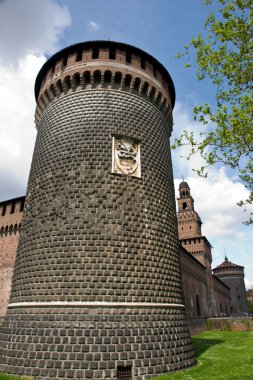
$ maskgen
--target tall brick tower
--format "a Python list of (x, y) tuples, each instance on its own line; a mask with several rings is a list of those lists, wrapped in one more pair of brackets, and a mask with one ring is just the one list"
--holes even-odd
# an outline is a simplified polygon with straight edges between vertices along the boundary
[(187, 182), (182, 181), (179, 186), (178, 211), (178, 231), (180, 244), (198, 260), (206, 268), (208, 308), (207, 312), (207, 316), (212, 317), (215, 313), (215, 305), (214, 294), (211, 265), (212, 261), (212, 254), (211, 250), (212, 246), (206, 237), (202, 235), (201, 227), (202, 223), (201, 219), (194, 208), (194, 201), (191, 195), (190, 188)]
[(244, 279), (244, 267), (234, 263), (230, 262), (225, 255), (225, 260), (219, 265), (213, 269), (213, 273), (227, 285), (230, 289), (230, 310), (231, 314), (237, 315), (241, 315), (248, 312), (248, 307), (247, 296)]
[(156, 375), (192, 365), (195, 361), (190, 338), (186, 324), (181, 285), (176, 216), (172, 170), (169, 145), (175, 96), (173, 83), (167, 71), (156, 59), (139, 49), (125, 44), (107, 41), (84, 42), (67, 48), (57, 53), (46, 62), (38, 74), (35, 87), (37, 105), (35, 118), (38, 131), (28, 186), (22, 229), (14, 272), (10, 302), (0, 337), (0, 371), (37, 376), (39, 379), (149, 379)]

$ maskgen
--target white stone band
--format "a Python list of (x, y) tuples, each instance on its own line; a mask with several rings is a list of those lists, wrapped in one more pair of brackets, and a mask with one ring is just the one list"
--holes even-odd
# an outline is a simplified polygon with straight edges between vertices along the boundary
[(129, 308), (133, 307), (140, 308), (171, 308), (175, 307), (178, 308), (182, 308), (186, 307), (182, 304), (168, 303), (153, 303), (131, 302), (101, 302), (103, 301), (98, 302), (94, 301), (95, 302), (81, 302), (55, 301), (50, 302), (25, 302), (11, 303), (6, 307), (11, 308), (17, 308), (22, 307), (26, 308), (31, 307), (52, 307), (50, 308), (59, 307), (103, 307), (116, 308), (120, 307)]

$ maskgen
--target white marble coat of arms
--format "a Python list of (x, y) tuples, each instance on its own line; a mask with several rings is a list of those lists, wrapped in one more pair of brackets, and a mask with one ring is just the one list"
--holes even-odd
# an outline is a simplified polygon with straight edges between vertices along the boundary
[(132, 176), (141, 177), (140, 164), (140, 143), (135, 139), (130, 137), (124, 136), (113, 136), (112, 172), (125, 175)]

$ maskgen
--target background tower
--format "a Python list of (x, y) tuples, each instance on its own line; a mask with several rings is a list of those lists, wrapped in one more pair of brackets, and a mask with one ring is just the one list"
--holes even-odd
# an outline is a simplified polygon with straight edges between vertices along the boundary
[[(212, 246), (206, 237), (202, 235), (201, 226), (202, 222), (198, 214), (194, 209), (194, 201), (191, 195), (189, 186), (187, 182), (184, 181), (179, 184), (178, 212), (178, 231), (180, 244), (200, 262), (206, 269), (206, 281), (207, 287), (206, 291), (207, 305), (207, 310), (201, 315), (208, 317), (210, 317), (216, 314), (216, 309), (214, 291), (212, 273), (211, 265), (212, 261), (212, 254), (211, 250)], [(199, 295), (197, 294), (196, 304), (200, 304)], [(200, 310), (199, 314), (201, 314)]]
[(20, 197), (14, 199), (3, 201), (5, 202), (0, 202), (0, 323), (1, 323), (5, 314), (8, 303), (10, 292), (13, 270), (18, 242), (20, 229), (25, 197)]
[(211, 245), (205, 236), (202, 235), (201, 227), (202, 223), (201, 219), (198, 214), (194, 209), (194, 201), (192, 197), (190, 192), (190, 188), (187, 182), (184, 181), (179, 184), (178, 212), (178, 229), (179, 239), (181, 244), (187, 251), (192, 253), (194, 257), (200, 261), (203, 265), (211, 271), (212, 256), (211, 249)]
[(182, 297), (174, 192), (169, 142), (172, 125), (172, 110), (175, 98), (173, 82), (164, 67), (150, 55), (132, 46), (106, 41), (79, 43), (58, 52), (45, 63), (38, 75), (35, 87), (37, 105), (35, 118), (38, 131), (29, 180), (22, 229), (14, 272), (10, 302), (0, 338), (0, 370), (46, 378), (121, 379), (149, 379), (157, 374), (189, 366), (195, 362), (186, 322)]
[(213, 273), (227, 285), (230, 289), (230, 310), (231, 314), (240, 315), (248, 312), (248, 308), (247, 297), (244, 279), (244, 267), (233, 263), (229, 261), (226, 255), (224, 262), (213, 269)]

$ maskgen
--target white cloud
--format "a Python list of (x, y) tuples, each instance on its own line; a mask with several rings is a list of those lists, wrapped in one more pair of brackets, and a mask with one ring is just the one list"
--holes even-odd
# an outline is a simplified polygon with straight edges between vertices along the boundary
[(32, 0), (9, 0), (0, 3), (0, 56), (3, 64), (9, 64), (16, 65), (19, 59), (28, 54), (40, 55), (46, 53), (53, 53), (58, 47), (58, 40), (64, 29), (71, 24), (71, 17), (66, 6), (60, 6), (55, 1), (51, 0), (36, 1)]
[(252, 282), (247, 279), (245, 279), (245, 282), (246, 290), (252, 289), (253, 287), (253, 282)]
[(36, 132), (35, 126), (33, 122), (34, 118), (35, 100), (33, 95), (35, 78), (38, 72), (45, 60), (44, 56), (37, 57), (33, 55), (28, 55), (20, 61), (16, 70), (12, 68), (4, 66), (0, 66), (0, 164), (1, 182), (5, 185), (0, 187), (0, 196), (2, 200), (16, 196), (23, 195), (25, 190), (33, 149)]
[(100, 25), (94, 21), (92, 20), (91, 19), (88, 23), (88, 27), (90, 31), (96, 31), (100, 29)]
[[(203, 223), (202, 228), (202, 232), (207, 238), (213, 246), (213, 268), (224, 261), (225, 249), (229, 260), (245, 267), (245, 282), (248, 284), (253, 282), (252, 248), (253, 242), (253, 230), (241, 223), (247, 219), (247, 213), (243, 213), (243, 209), (235, 204), (242, 199), (246, 199), (249, 194), (246, 188), (234, 177), (227, 173), (224, 167), (214, 168), (211, 169), (207, 178), (202, 178), (196, 175), (191, 168), (198, 168), (205, 163), (198, 154), (187, 161), (185, 157), (189, 151), (189, 147), (185, 146), (172, 152), (176, 193), (177, 197), (179, 184), (182, 180), (182, 174), (189, 185), (191, 189), (191, 194), (195, 202), (195, 209), (199, 214)], [(172, 139), (179, 136), (183, 129), (189, 131), (196, 129), (197, 123), (193, 121), (190, 111), (181, 103), (177, 101), (174, 114), (174, 128)], [(246, 212), (250, 213), (250, 207)]]
[(0, 2), (0, 173), (1, 179), (0, 200), (16, 197), (24, 194), (31, 160), (36, 132), (33, 120), (35, 108), (34, 91), (34, 83), (37, 74), (46, 59), (45, 54), (54, 52), (58, 47), (58, 42), (65, 28), (70, 25), (71, 19), (67, 6), (61, 6), (53, 0), (36, 1), (32, 0), (9, 0)]

